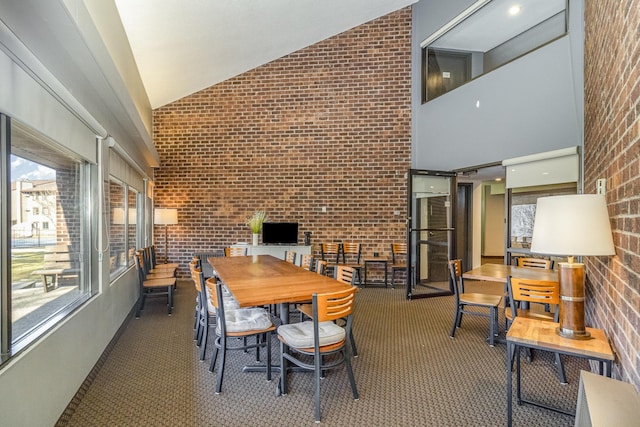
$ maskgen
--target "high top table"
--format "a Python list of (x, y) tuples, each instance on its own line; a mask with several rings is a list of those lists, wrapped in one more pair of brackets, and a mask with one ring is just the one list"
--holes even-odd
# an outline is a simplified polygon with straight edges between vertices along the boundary
[(488, 263), (463, 273), (463, 278), (473, 280), (477, 280), (499, 282), (506, 283), (508, 276), (526, 279), (537, 280), (558, 281), (558, 274), (556, 271), (537, 268), (531, 268), (500, 264), (492, 264)]

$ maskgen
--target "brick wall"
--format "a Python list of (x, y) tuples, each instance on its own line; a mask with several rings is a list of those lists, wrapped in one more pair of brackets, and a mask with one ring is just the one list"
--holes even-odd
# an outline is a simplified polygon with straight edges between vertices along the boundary
[[(239, 241), (251, 242), (251, 232), (245, 224), (246, 217), (256, 210), (265, 210), (272, 221), (297, 221), (300, 225), (300, 242), (305, 231), (311, 231), (316, 251), (321, 241), (362, 241), (364, 254), (389, 253), (391, 241), (405, 241), (404, 216), (406, 209), (406, 173), (411, 163), (411, 8), (406, 8), (360, 26), (167, 105), (154, 111), (154, 141), (162, 162), (155, 175), (155, 204), (159, 207), (176, 207), (179, 211), (179, 225), (169, 227), (170, 260), (185, 265), (193, 252), (209, 252)], [(155, 229), (156, 236), (163, 236), (162, 230)]]
[(607, 331), (618, 353), (614, 374), (618, 378), (631, 382), (640, 390), (640, 209), (640, 172), (639, 167), (640, 143), (640, 46), (638, 35), (640, 25), (640, 0), (585, 1), (585, 193), (595, 193), (596, 178), (607, 178), (607, 198), (616, 248), (616, 257), (589, 257), (585, 260), (587, 276), (587, 322)]

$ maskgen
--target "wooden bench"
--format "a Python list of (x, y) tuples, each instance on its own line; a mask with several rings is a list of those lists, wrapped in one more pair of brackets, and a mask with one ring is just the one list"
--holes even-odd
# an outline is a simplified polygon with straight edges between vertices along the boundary
[(42, 268), (32, 272), (32, 274), (42, 276), (43, 291), (47, 293), (50, 288), (55, 289), (59, 281), (59, 277), (64, 276), (77, 276), (80, 271), (79, 266), (79, 258), (78, 253), (70, 252), (70, 247), (67, 245), (46, 246), (44, 257), (44, 263)]

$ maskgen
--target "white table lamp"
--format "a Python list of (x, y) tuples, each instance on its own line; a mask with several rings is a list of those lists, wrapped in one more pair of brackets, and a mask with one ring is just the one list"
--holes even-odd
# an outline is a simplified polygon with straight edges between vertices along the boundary
[(615, 255), (614, 246), (605, 197), (601, 195), (590, 195), (574, 195), (543, 197), (538, 199), (531, 247), (531, 252), (551, 255), (568, 256), (568, 262), (559, 263), (558, 271), (561, 295), (558, 334), (564, 337), (575, 339), (588, 339), (591, 335), (585, 330), (584, 313), (585, 289), (584, 264), (574, 262), (574, 256), (602, 256)]
[(178, 214), (177, 209), (173, 208), (155, 208), (154, 211), (154, 224), (159, 225), (165, 225), (165, 243), (164, 247), (165, 251), (165, 263), (169, 262), (168, 261), (168, 244), (167, 225), (173, 225), (178, 224)]

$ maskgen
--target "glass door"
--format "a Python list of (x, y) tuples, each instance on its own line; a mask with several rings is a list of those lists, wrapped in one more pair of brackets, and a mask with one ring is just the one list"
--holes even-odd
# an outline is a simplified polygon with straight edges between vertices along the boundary
[(407, 222), (408, 256), (408, 278), (406, 290), (408, 299), (450, 295), (454, 292), (449, 279), (448, 266), (448, 260), (452, 258), (455, 251), (454, 218), (455, 218), (457, 186), (456, 176), (455, 172), (441, 171), (415, 170), (411, 169), (408, 190), (408, 211), (410, 215)]

